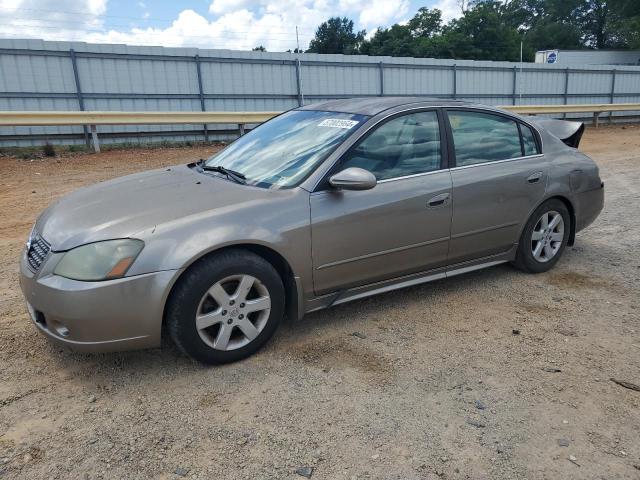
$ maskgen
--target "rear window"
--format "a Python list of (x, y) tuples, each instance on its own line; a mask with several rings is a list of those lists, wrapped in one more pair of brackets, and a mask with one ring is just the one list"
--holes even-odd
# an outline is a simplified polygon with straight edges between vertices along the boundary
[(463, 166), (522, 157), (522, 152), (520, 141), (520, 135), (517, 123), (513, 120), (502, 116), (478, 112), (452, 110), (448, 112), (449, 119), (453, 136), (457, 166)]
[(535, 137), (531, 128), (523, 124), (520, 124), (520, 128), (522, 136), (524, 155), (534, 155), (539, 153), (538, 146)]

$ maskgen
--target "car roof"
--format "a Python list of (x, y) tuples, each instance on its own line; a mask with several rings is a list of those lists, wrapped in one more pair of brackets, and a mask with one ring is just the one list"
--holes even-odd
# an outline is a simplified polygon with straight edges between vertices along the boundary
[(332, 100), (311, 104), (298, 108), (300, 110), (313, 110), (328, 111), (357, 114), (371, 116), (376, 115), (384, 111), (395, 107), (414, 104), (421, 104), (420, 106), (469, 106), (474, 105), (469, 102), (447, 99), (442, 99), (431, 97), (421, 97), (417, 96), (413, 97), (401, 97), (386, 96), (382, 97), (363, 97)]

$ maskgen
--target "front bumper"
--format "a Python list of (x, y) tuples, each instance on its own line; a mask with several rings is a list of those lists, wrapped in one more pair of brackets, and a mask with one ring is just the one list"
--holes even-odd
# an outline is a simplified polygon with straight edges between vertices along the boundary
[(55, 342), (81, 352), (107, 352), (156, 347), (160, 345), (163, 311), (166, 298), (177, 272), (173, 270), (152, 273), (99, 282), (86, 282), (73, 280), (51, 274), (51, 258), (47, 259), (38, 273), (33, 273), (27, 265), (26, 257), (23, 253), (20, 264), (20, 283), (32, 321), (39, 331)]

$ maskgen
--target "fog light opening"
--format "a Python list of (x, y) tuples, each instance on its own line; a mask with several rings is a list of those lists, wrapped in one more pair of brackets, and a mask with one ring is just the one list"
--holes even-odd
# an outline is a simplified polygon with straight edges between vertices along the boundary
[(57, 320), (49, 319), (49, 326), (50, 330), (52, 330), (58, 335), (61, 337), (65, 338), (69, 336), (70, 332), (70, 331), (65, 325), (58, 321)]
[(34, 311), (34, 319), (36, 323), (45, 328), (47, 328), (47, 323), (45, 317), (43, 313), (39, 311)]

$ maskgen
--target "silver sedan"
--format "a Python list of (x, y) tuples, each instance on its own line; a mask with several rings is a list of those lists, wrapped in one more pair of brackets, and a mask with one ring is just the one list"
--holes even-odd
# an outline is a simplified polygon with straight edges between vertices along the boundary
[(273, 335), (284, 316), (297, 320), (307, 313), (371, 295), (508, 262), (528, 273), (546, 272), (556, 264), (566, 245), (574, 244), (576, 233), (590, 224), (603, 208), (604, 188), (596, 164), (577, 149), (584, 126), (578, 123), (522, 117), (489, 107), (464, 102), (386, 97), (331, 101), (289, 111), (257, 127), (205, 161), (126, 176), (79, 190), (50, 205), (37, 220), (21, 258), (21, 285), (34, 326), (51, 340), (84, 351), (109, 351), (160, 346), (161, 335), (168, 334), (185, 353), (204, 363), (222, 363), (238, 360), (255, 352)]

